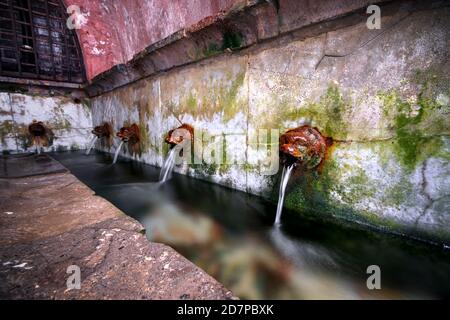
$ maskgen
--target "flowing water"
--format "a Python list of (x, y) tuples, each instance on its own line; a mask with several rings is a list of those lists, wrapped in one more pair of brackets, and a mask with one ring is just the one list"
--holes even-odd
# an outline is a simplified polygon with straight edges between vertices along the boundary
[(86, 152), (86, 155), (89, 155), (94, 145), (98, 138), (97, 136), (94, 136), (92, 140), (90, 141), (89, 146)]
[(124, 143), (124, 141), (121, 141), (115, 152), (113, 160), (113, 162), (111, 163), (116, 164), (118, 157), (119, 154), (122, 147)]
[[(174, 173), (172, 179), (162, 185), (158, 184), (161, 169), (126, 159), (111, 167), (111, 155), (94, 151), (87, 157), (81, 151), (51, 154), (98, 194), (144, 225), (149, 240), (169, 245), (226, 286), (238, 297), (250, 299), (343, 299), (380, 298), (386, 299), (421, 298), (441, 298), (450, 296), (450, 251), (423, 243), (365, 229), (361, 226), (333, 221), (313, 220), (284, 208), (282, 225), (273, 225), (276, 205), (254, 196)], [(366, 285), (368, 276), (367, 267), (371, 265), (378, 265), (381, 270), (381, 290), (369, 290)]]
[(293, 169), (295, 165), (292, 165), (287, 167), (283, 166), (282, 174), (281, 179), (279, 191), (279, 195), (277, 209), (275, 221), (275, 225), (279, 225), (281, 220), (281, 216), (284, 202), (284, 198), (286, 187)]
[(165, 160), (160, 172), (159, 182), (162, 184), (164, 183), (172, 177), (172, 172), (175, 164), (176, 156), (176, 150), (179, 150), (175, 147), (169, 151), (169, 152), (166, 159)]

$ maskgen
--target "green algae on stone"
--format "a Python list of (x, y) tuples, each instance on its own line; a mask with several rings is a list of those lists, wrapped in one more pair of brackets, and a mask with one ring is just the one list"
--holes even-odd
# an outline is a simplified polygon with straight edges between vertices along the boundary
[(303, 173), (293, 181), (291, 183), (295, 185), (294, 190), (286, 195), (285, 206), (288, 208), (295, 210), (309, 210), (313, 209), (325, 213), (329, 211), (329, 205), (332, 201), (330, 195), (331, 190), (340, 184), (337, 179), (338, 167), (337, 163), (333, 159), (328, 159), (323, 168), (321, 173), (314, 171), (308, 171)]
[[(285, 207), (299, 213), (303, 216), (317, 218), (317, 214), (322, 218), (330, 217), (337, 218), (341, 218), (351, 221), (376, 226), (380, 223), (379, 218), (376, 214), (362, 210), (355, 211), (353, 205), (366, 198), (375, 195), (376, 189), (369, 184), (369, 179), (362, 168), (350, 169), (349, 177), (344, 181), (339, 180), (342, 170), (346, 170), (333, 159), (328, 159), (320, 173), (314, 171), (310, 172), (306, 172), (300, 177), (299, 181), (294, 181), (294, 187), (286, 194)], [(391, 227), (389, 219), (380, 224), (387, 228)], [(335, 193), (339, 194), (344, 202), (337, 201), (333, 195)]]
[(17, 123), (15, 123), (16, 133), (17, 142), (20, 147), (24, 150), (27, 150), (32, 146), (33, 142), (31, 137), (28, 132), (28, 125)]
[(209, 43), (202, 53), (203, 57), (207, 58), (221, 53), (227, 49), (236, 49), (241, 47), (243, 40), (242, 34), (236, 32), (230, 31), (226, 31), (223, 35), (222, 43), (220, 44), (213, 42)]
[(149, 148), (151, 147), (149, 130), (147, 122), (146, 122), (148, 118), (150, 106), (146, 100), (141, 98), (138, 102), (139, 124), (140, 142), (139, 140), (140, 146), (140, 152), (146, 152), (151, 149)]
[(325, 96), (321, 98), (320, 102), (324, 108), (329, 114), (329, 119), (325, 123), (324, 133), (330, 137), (341, 136), (345, 136), (346, 130), (346, 124), (343, 123), (344, 118), (343, 117), (346, 108), (348, 107), (348, 103), (344, 101), (343, 97), (339, 90), (337, 86), (331, 86), (327, 88), (327, 92)]
[(210, 177), (216, 174), (218, 170), (218, 165), (216, 164), (209, 164), (203, 163), (199, 165), (196, 165), (197, 173), (202, 177), (208, 179), (212, 178)]
[(383, 204), (391, 206), (395, 206), (397, 207), (405, 203), (405, 202), (411, 194), (413, 190), (413, 185), (409, 180), (407, 175), (402, 175), (400, 181), (394, 184), (387, 188), (384, 192), (383, 200)]
[[(339, 221), (347, 221), (362, 226), (380, 230), (384, 230), (392, 232), (402, 232), (406, 234), (417, 234), (423, 231), (413, 230), (410, 226), (406, 226), (392, 219), (383, 217), (369, 211), (360, 209), (356, 210), (351, 203), (347, 203), (339, 202), (331, 197), (331, 192), (337, 192), (342, 195), (342, 190), (339, 186), (338, 182), (334, 176), (338, 169), (334, 163), (329, 169), (331, 174), (319, 175), (312, 175), (308, 178), (305, 176), (304, 182), (296, 185), (286, 196), (285, 205), (286, 209), (301, 215), (302, 217), (310, 219), (317, 219), (318, 217), (325, 220), (330, 219), (339, 223)], [(346, 200), (356, 201), (361, 197), (365, 197), (365, 193), (361, 193)], [(355, 179), (364, 184), (364, 175), (356, 175)], [(311, 183), (310, 179), (317, 179), (317, 181)], [(374, 191), (369, 189), (369, 195)]]
[(231, 31), (226, 31), (223, 35), (223, 37), (222, 50), (229, 49), (235, 49), (241, 47), (243, 39), (242, 35), (239, 33)]
[(359, 167), (357, 167), (350, 170), (350, 176), (342, 183), (346, 186), (341, 190), (340, 194), (345, 202), (349, 204), (353, 204), (357, 202), (366, 198), (370, 198), (374, 196), (377, 190), (372, 185), (369, 179), (363, 169)]
[(188, 98), (187, 99), (186, 104), (187, 108), (191, 113), (195, 113), (196, 110), (198, 105), (197, 99), (194, 97), (192, 93), (190, 93)]
[(288, 120), (295, 121), (300, 119), (304, 119), (311, 122), (326, 136), (341, 140), (345, 139), (347, 135), (347, 125), (345, 115), (350, 108), (350, 104), (342, 94), (337, 86), (335, 84), (328, 86), (325, 94), (321, 96), (318, 102), (310, 101), (293, 110), (289, 108), (281, 108), (282, 115), (282, 120)]
[[(383, 103), (385, 121), (391, 124), (395, 135), (392, 148), (399, 162), (409, 171), (413, 170), (417, 164), (434, 155), (438, 154), (443, 145), (441, 139), (433, 133), (428, 132), (432, 130), (436, 132), (436, 126), (440, 126), (442, 120), (438, 117), (433, 117), (432, 110), (436, 108), (433, 104), (429, 103), (429, 99), (420, 94), (416, 104), (412, 103), (401, 98), (395, 90), (387, 92), (379, 92), (378, 96)], [(426, 126), (420, 125), (426, 121)]]
[(147, 152), (150, 148), (150, 138), (148, 128), (148, 124), (146, 123), (141, 119), (139, 124), (140, 136), (140, 142), (141, 152)]
[(228, 121), (232, 119), (236, 113), (240, 110), (241, 106), (237, 101), (237, 97), (239, 90), (239, 88), (243, 85), (245, 77), (245, 72), (241, 72), (237, 74), (230, 87), (221, 98), (220, 100), (223, 104), (224, 118), (225, 121)]
[(215, 113), (222, 113), (225, 121), (229, 121), (240, 111), (241, 105), (238, 100), (238, 93), (244, 82), (245, 76), (245, 70), (233, 76), (229, 76), (231, 83), (229, 86), (220, 84), (207, 89), (207, 94), (195, 93), (192, 89), (179, 105), (170, 104), (170, 109), (173, 114), (189, 114), (195, 117), (203, 116), (210, 119)]
[(222, 157), (221, 162), (218, 167), (219, 167), (219, 173), (223, 174), (227, 172), (231, 167), (234, 164), (228, 163), (227, 154), (227, 140), (225, 134), (223, 134), (222, 137), (221, 142), (222, 140)]
[(204, 51), (203, 49), (203, 56), (207, 58), (218, 54), (222, 52), (222, 51), (219, 45), (215, 43), (210, 43)]
[(9, 134), (12, 134), (13, 130), (13, 121), (11, 120), (5, 120), (1, 122), (0, 127), (0, 140), (2, 144), (2, 145), (6, 147), (6, 139)]
[(162, 146), (162, 154), (165, 158), (167, 156), (170, 150), (170, 145), (166, 143), (163, 143)]
[(61, 117), (56, 117), (47, 123), (50, 129), (55, 130), (68, 130), (72, 129), (72, 126), (68, 119)]

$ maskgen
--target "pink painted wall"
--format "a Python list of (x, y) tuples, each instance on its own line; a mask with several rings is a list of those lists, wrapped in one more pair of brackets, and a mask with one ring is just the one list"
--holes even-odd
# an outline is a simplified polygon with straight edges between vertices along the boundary
[(150, 45), (166, 37), (179, 30), (192, 25), (210, 16), (214, 16), (221, 11), (225, 11), (240, 0), (111, 0), (64, 0), (67, 6), (75, 4), (80, 7), (83, 18), (81, 29), (77, 30), (84, 57), (87, 76), (89, 80), (115, 65), (129, 61), (134, 55)]

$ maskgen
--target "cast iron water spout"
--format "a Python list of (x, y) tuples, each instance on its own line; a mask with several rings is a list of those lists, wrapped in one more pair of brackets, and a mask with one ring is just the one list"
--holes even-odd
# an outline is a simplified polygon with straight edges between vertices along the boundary
[(322, 136), (318, 129), (308, 125), (304, 125), (295, 129), (289, 130), (284, 134), (280, 136), (279, 142), (280, 154), (280, 159), (283, 165), (293, 165), (296, 167), (300, 167), (304, 170), (312, 169), (320, 165), (325, 157), (327, 149), (328, 139)]
[(170, 130), (167, 135), (165, 139), (165, 142), (169, 144), (172, 148), (173, 147), (181, 143), (186, 139), (191, 139), (189, 140), (193, 141), (194, 135), (194, 129), (191, 125), (187, 124), (182, 124), (182, 125), (175, 129)]
[(94, 127), (94, 130), (93, 128), (92, 133), (100, 139), (101, 138), (111, 138), (113, 134), (113, 130), (111, 125), (107, 122), (102, 123), (104, 124)]
[(331, 139), (323, 137), (317, 128), (314, 128), (308, 125), (304, 125), (295, 129), (289, 130), (279, 137), (279, 152), (281, 164), (283, 165), (283, 170), (280, 185), (280, 189), (275, 224), (279, 224), (280, 223), (285, 191), (288, 181), (293, 170), (297, 168), (303, 171), (310, 170), (316, 168), (324, 161), (327, 150), (327, 146), (331, 144)]
[(94, 136), (89, 145), (89, 147), (86, 153), (88, 156), (95, 143), (98, 139), (104, 139), (109, 147), (111, 144), (111, 140), (113, 132), (110, 124), (106, 122), (105, 122), (101, 125), (97, 126), (91, 131)]
[[(160, 183), (162, 184), (171, 178), (171, 174), (173, 170), (175, 164), (175, 160), (176, 155), (179, 150), (176, 146), (188, 141), (189, 140), (193, 143), (194, 132), (194, 128), (188, 124), (182, 124), (181, 126), (175, 129), (170, 130), (165, 138), (165, 142), (169, 144), (171, 148), (167, 157), (164, 162), (163, 166), (160, 173)], [(180, 151), (183, 152), (183, 150)]]
[(40, 154), (41, 150), (41, 148), (50, 145), (51, 141), (53, 137), (53, 133), (51, 129), (46, 126), (42, 121), (33, 120), (31, 124), (28, 127), (28, 131), (31, 137), (32, 141), (32, 145), (35, 145), (37, 153)]
[(133, 124), (130, 126), (125, 126), (120, 129), (117, 133), (117, 137), (118, 137), (122, 140), (117, 149), (114, 157), (113, 164), (115, 164), (117, 160), (120, 150), (124, 143), (127, 143), (129, 152), (133, 155), (136, 154), (140, 154), (140, 141), (141, 139), (140, 134), (140, 130), (137, 124)]

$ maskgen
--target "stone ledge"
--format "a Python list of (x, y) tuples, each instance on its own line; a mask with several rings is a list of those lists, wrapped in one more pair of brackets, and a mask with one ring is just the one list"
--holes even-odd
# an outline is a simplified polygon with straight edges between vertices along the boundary
[[(93, 191), (83, 184), (72, 175), (67, 173), (58, 173), (15, 179), (2, 179), (0, 187), (0, 281), (0, 299), (231, 299), (233, 294), (211, 277), (168, 246), (150, 242), (146, 239), (142, 225), (122, 212), (104, 199), (94, 195)], [(81, 290), (67, 290), (66, 281), (69, 275), (65, 272), (70, 265), (78, 265), (81, 270)]]
[[(360, 0), (349, 0), (338, 2), (330, 0), (323, 1), (301, 0), (282, 0), (278, 1), (246, 1), (244, 5), (238, 6), (229, 12), (206, 18), (195, 25), (181, 30), (158, 42), (149, 46), (141, 52), (135, 55), (131, 61), (126, 64), (117, 65), (95, 77), (85, 88), (89, 96), (93, 97), (147, 77), (198, 61), (232, 51), (241, 50), (277, 37), (306, 29), (306, 33), (300, 32), (301, 37), (313, 35), (319, 32), (324, 32), (323, 28), (335, 28), (341, 24), (324, 26), (318, 25), (324, 22), (330, 22), (353, 13), (357, 16), (359, 21), (367, 16), (364, 9), (374, 1)], [(424, 4), (414, 4), (414, 1), (396, 1), (394, 6), (418, 7)], [(391, 2), (387, 0), (381, 0), (376, 3)], [(317, 26), (316, 30), (310, 30), (313, 26)], [(344, 23), (357, 23), (348, 20)]]

